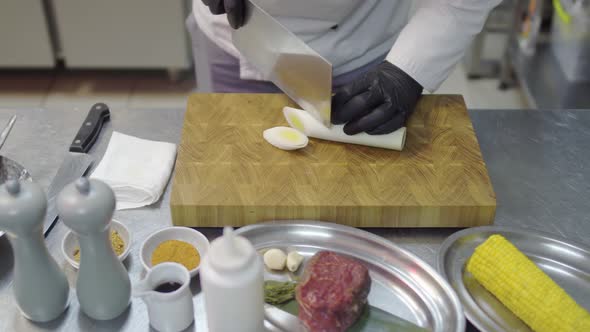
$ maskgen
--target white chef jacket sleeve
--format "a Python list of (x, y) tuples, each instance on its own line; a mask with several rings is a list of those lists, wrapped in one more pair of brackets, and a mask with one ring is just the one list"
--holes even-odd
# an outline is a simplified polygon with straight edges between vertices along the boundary
[(481, 31), (489, 13), (502, 0), (423, 0), (420, 6), (400, 34), (387, 58), (391, 62), (403, 70), (417, 81), (428, 91), (434, 92), (449, 75), (454, 66), (458, 63), (475, 35)]

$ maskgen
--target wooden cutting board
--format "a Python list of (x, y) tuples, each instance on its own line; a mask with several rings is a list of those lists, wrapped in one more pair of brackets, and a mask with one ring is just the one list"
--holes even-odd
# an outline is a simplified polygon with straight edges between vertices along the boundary
[(424, 95), (409, 122), (406, 145), (402, 152), (310, 139), (310, 144), (304, 149), (293, 152), (276, 149), (262, 138), (263, 129), (287, 124), (282, 115), (283, 106), (292, 104), (286, 96), (273, 94), (194, 94), (189, 97), (172, 187), (171, 202), (172, 219), (175, 225), (198, 227), (240, 226), (270, 220), (299, 219), (329, 221), (359, 227), (466, 227), (492, 224), (496, 207), (495, 195), (462, 96)]

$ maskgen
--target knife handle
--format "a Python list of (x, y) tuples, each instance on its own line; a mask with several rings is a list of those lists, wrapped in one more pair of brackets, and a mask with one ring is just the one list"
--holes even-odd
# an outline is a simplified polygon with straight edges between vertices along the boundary
[(75, 137), (69, 149), (72, 152), (87, 153), (93, 145), (97, 138), (103, 126), (103, 123), (109, 120), (110, 116), (110, 111), (107, 105), (103, 103), (96, 103), (91, 108), (87, 116)]

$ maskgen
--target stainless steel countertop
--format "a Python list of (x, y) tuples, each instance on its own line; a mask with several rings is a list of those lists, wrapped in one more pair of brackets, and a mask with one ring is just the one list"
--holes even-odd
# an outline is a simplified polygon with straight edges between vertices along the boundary
[[(542, 111), (474, 110), (470, 112), (497, 197), (498, 205), (495, 225), (524, 227), (547, 231), (590, 246), (590, 135), (590, 111)], [(2, 150), (2, 154), (14, 159), (28, 168), (34, 179), (47, 188), (87, 110), (0, 109), (0, 124), (6, 122), (12, 114), (17, 114), (18, 119)], [(138, 299), (133, 299), (130, 309), (120, 317), (112, 321), (102, 322), (92, 321), (80, 312), (76, 297), (72, 299), (69, 309), (57, 320), (44, 324), (31, 323), (20, 315), (13, 299), (11, 288), (13, 257), (7, 238), (1, 237), (0, 245), (0, 331), (40, 331), (44, 330), (77, 331), (145, 331), (150, 329), (145, 305)], [(112, 116), (91, 153), (99, 160), (106, 148), (112, 129), (147, 139), (179, 142), (184, 111), (176, 109), (140, 110), (112, 109)], [(134, 237), (130, 255), (125, 262), (133, 283), (143, 276), (139, 255), (140, 243), (153, 231), (171, 225), (168, 188), (161, 201), (150, 207), (116, 212), (115, 217), (129, 227)], [(373, 229), (371, 231), (392, 241), (434, 266), (435, 254), (443, 240), (458, 229)], [(59, 221), (47, 238), (47, 244), (54, 257), (67, 273), (71, 287), (75, 287), (76, 271), (64, 261), (61, 251), (61, 240), (67, 229)], [(199, 293), (198, 277), (191, 285), (195, 299), (196, 322), (188, 331), (205, 331), (206, 327), (202, 314), (203, 302)], [(219, 229), (199, 229), (211, 239), (221, 234)]]
[(569, 109), (590, 108), (590, 94), (588, 94), (590, 87), (590, 82), (573, 82), (569, 81), (563, 72), (548, 42), (539, 43), (534, 55), (530, 56), (523, 55), (516, 42), (512, 42), (509, 48), (510, 60), (517, 78), (531, 108), (537, 109)]

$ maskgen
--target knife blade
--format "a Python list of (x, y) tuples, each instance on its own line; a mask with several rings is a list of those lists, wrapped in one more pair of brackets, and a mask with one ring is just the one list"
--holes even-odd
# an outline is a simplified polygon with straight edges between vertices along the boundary
[(265, 320), (267, 321), (282, 332), (308, 332), (307, 328), (303, 325), (301, 321), (298, 317), (280, 309), (272, 305), (265, 304), (264, 311)]
[(311, 114), (326, 126), (331, 127), (332, 65), (325, 59), (260, 7), (250, 1), (246, 1), (246, 10), (245, 23), (241, 28), (232, 31), (233, 43), (243, 56), (259, 70), (266, 80), (270, 80), (302, 108)]
[(56, 200), (58, 195), (65, 186), (85, 174), (93, 162), (93, 157), (87, 154), (95, 142), (99, 135), (105, 121), (108, 121), (110, 117), (110, 111), (107, 105), (103, 103), (97, 103), (92, 106), (69, 148), (69, 152), (65, 157), (60, 166), (48, 189), (47, 194), (48, 203), (46, 216), (44, 220), (43, 230), (46, 237), (56, 222), (58, 215), (56, 205)]
[(13, 115), (6, 126), (0, 134), (0, 148), (2, 147), (12, 128), (14, 124), (16, 119), (16, 115)]

